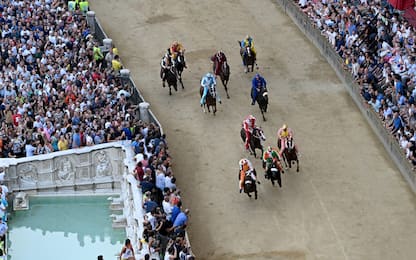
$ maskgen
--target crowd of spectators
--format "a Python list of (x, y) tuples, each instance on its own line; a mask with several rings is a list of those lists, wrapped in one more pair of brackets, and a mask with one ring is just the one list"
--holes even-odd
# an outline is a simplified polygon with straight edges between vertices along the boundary
[(416, 166), (416, 109), (415, 105), (416, 91), (416, 32), (414, 27), (403, 17), (401, 13), (393, 9), (386, 0), (351, 0), (341, 1), (325, 0), (321, 1), (299, 0), (298, 4), (303, 12), (307, 14), (315, 26), (319, 29), (342, 59), (346, 68), (350, 71), (357, 84), (359, 84), (364, 101), (378, 113), (385, 126), (398, 141), (406, 153), (407, 158)]
[(172, 167), (172, 159), (169, 153), (167, 143), (163, 135), (160, 138), (146, 139), (138, 137), (132, 143), (136, 154), (135, 159), (137, 164), (134, 170), (133, 174), (140, 184), (141, 190), (143, 193), (143, 209), (145, 213), (143, 223), (144, 229), (139, 247), (143, 256), (149, 255), (150, 259), (194, 259), (186, 241), (185, 232), (188, 223), (189, 213), (189, 209), (183, 209), (182, 206), (180, 190), (176, 186), (176, 179), (173, 174)]
[[(0, 2), (0, 21), (1, 27), (0, 52), (0, 157), (5, 158), (25, 157), (121, 140), (131, 140), (138, 164), (134, 172), (143, 192), (144, 226), (140, 248), (145, 257), (172, 259), (193, 259), (189, 252), (184, 234), (190, 211), (181, 207), (180, 191), (176, 187), (171, 167), (171, 161), (165, 140), (156, 124), (143, 122), (135, 117), (137, 108), (130, 100), (129, 88), (120, 79), (119, 72), (123, 67), (115, 47), (104, 53), (90, 31), (85, 17), (76, 4), (69, 10), (66, 0), (13, 0)], [(0, 221), (0, 238), (2, 224)], [(0, 214), (2, 209), (0, 202)]]
[(120, 140), (130, 140), (144, 132), (151, 134), (158, 131), (157, 125), (140, 121), (135, 118), (137, 107), (131, 103), (128, 85), (123, 85), (118, 73), (122, 66), (115, 48), (104, 54), (90, 31), (83, 13), (77, 8), (73, 11), (69, 11), (65, 0), (48, 0), (20, 1), (2, 1), (0, 5), (0, 20), (1, 28), (0, 51), (0, 154), (1, 158), (10, 158), (30, 156)]

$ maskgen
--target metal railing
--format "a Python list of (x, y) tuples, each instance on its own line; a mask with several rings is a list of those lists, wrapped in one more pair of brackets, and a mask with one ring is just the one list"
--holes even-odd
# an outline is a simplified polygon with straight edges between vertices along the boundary
[(383, 123), (376, 112), (370, 107), (365, 105), (365, 102), (360, 93), (360, 86), (356, 83), (351, 74), (345, 67), (344, 62), (329, 42), (322, 34), (320, 30), (315, 26), (307, 15), (301, 11), (299, 7), (295, 4), (293, 0), (277, 0), (277, 3), (281, 6), (283, 10), (294, 22), (299, 28), (320, 51), (335, 71), (357, 106), (384, 146), (386, 150), (410, 186), (412, 190), (416, 193), (415, 173), (412, 165), (406, 157), (398, 142), (389, 132), (384, 126)]

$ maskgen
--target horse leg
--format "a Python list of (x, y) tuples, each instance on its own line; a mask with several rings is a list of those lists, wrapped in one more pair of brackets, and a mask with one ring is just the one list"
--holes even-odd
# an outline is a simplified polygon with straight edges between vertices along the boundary
[(171, 86), (169, 84), (169, 95), (172, 95)]
[(252, 197), (250, 193), (247, 192), (248, 197), (252, 198), (250, 197)]
[(177, 90), (177, 84), (176, 82), (173, 86), (175, 90), (176, 92)]
[(215, 116), (217, 110), (216, 107), (216, 103), (213, 107), (213, 115)]
[(288, 169), (288, 161), (284, 153), (283, 153), (282, 157), (285, 165), (285, 169)]
[(299, 161), (300, 160), (296, 159), (297, 166), (297, 170), (295, 171), (299, 172)]
[(277, 176), (277, 181), (279, 185), (280, 189), (282, 186), (281, 179), (281, 175), (280, 171), (278, 171)]
[(255, 192), (255, 200), (257, 200), (258, 196), (257, 189), (253, 192)]
[(263, 117), (263, 121), (266, 121), (266, 118), (265, 118), (263, 109), (261, 109), (262, 117)]
[(179, 81), (181, 85), (182, 89), (184, 89), (184, 87), (181, 75), (182, 72), (180, 72), (179, 75)]
[(225, 89), (226, 95), (227, 95), (227, 99), (231, 98), (230, 97), (228, 93), (228, 91), (227, 87), (228, 81), (226, 80), (222, 80), (222, 83)]

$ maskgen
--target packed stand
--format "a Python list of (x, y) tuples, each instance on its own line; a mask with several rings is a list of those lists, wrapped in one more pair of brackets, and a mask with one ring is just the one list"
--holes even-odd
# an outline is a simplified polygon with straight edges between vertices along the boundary
[(167, 143), (164, 135), (156, 138), (148, 137), (145, 133), (136, 137), (132, 144), (136, 154), (135, 159), (137, 164), (133, 174), (139, 183), (143, 194), (143, 209), (145, 213), (143, 224), (144, 228), (139, 247), (143, 256), (147, 255), (152, 259), (195, 259), (187, 243), (185, 233), (189, 218), (189, 209), (183, 209), (182, 206), (180, 190), (176, 187), (176, 181), (172, 169), (172, 159), (169, 153)]
[(378, 113), (385, 126), (398, 141), (406, 153), (407, 158), (416, 166), (416, 112), (415, 103), (416, 91), (415, 87), (416, 81), (416, 42), (415, 29), (396, 11), (385, 1), (373, 1), (369, 0), (353, 1), (317, 1), (299, 0), (298, 5), (310, 18), (314, 24), (328, 40), (343, 60), (346, 68), (351, 72), (355, 80), (359, 84), (364, 101)]
[(87, 25), (86, 18), (76, 4), (73, 11), (69, 11), (65, 0), (43, 0), (27, 1), (3, 1), (0, 5), (0, 21), (1, 25), (0, 54), (1, 61), (0, 70), (0, 157), (5, 158), (25, 157), (121, 140), (131, 140), (145, 127), (156, 129), (156, 125), (140, 122), (134, 117), (137, 107), (131, 104), (128, 86), (123, 85), (119, 76), (119, 70), (123, 67), (117, 54), (117, 48), (112, 49), (107, 53), (103, 53), (98, 44), (94, 39)]

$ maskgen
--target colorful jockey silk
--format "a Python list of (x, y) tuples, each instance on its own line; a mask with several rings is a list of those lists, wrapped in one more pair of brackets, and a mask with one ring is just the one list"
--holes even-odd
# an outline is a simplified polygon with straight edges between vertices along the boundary
[(216, 81), (215, 76), (210, 73), (208, 73), (202, 78), (201, 82), (201, 86), (205, 89), (203, 89), (203, 94), (201, 98), (200, 103), (201, 105), (205, 104), (206, 100), (206, 97), (208, 92), (208, 88), (213, 85), (215, 86), (216, 85)]

